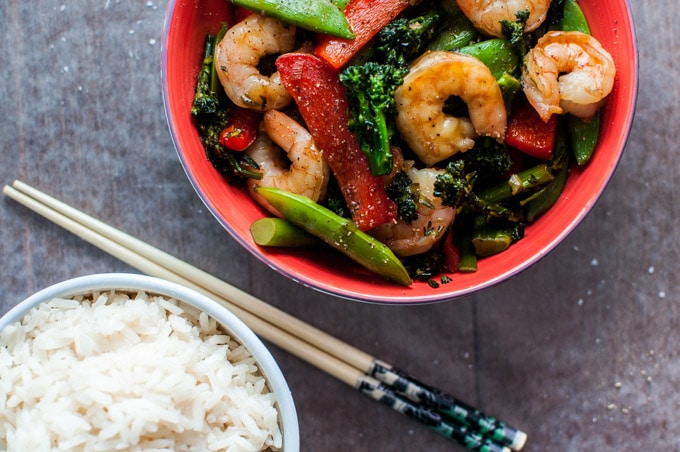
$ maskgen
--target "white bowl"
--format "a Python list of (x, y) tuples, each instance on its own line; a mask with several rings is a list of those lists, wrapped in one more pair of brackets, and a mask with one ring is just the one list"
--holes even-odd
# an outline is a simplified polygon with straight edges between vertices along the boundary
[(33, 307), (57, 297), (66, 298), (95, 291), (117, 290), (124, 291), (140, 291), (172, 298), (203, 311), (220, 323), (227, 333), (251, 352), (275, 397), (279, 414), (279, 420), (283, 441), (283, 449), (287, 452), (299, 452), (299, 428), (296, 408), (288, 385), (277, 363), (267, 348), (249, 327), (230, 311), (215, 301), (193, 290), (169, 281), (142, 275), (118, 273), (107, 273), (79, 277), (55, 284), (40, 291), (22, 301), (0, 318), (0, 331), (9, 325), (21, 320)]

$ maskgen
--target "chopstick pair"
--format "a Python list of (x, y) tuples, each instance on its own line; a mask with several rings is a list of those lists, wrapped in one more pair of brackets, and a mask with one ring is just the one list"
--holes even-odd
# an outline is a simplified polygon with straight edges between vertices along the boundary
[(3, 187), (4, 194), (79, 237), (144, 273), (184, 285), (215, 299), (236, 314), (259, 336), (353, 387), (371, 398), (387, 405), (396, 411), (415, 419), (441, 434), (472, 450), (495, 452), (521, 450), (526, 441), (526, 434), (495, 419), (443, 392), (419, 381), (404, 372), (241, 290), (171, 255), (82, 212), (20, 181), (14, 181), (13, 185)]

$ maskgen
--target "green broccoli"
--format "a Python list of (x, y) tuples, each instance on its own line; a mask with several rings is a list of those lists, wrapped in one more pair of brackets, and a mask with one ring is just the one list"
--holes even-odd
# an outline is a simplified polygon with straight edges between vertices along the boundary
[(216, 36), (208, 34), (205, 39), (204, 46), (204, 52), (201, 67), (197, 77), (197, 82), (191, 112), (193, 116), (214, 114), (217, 110), (220, 103), (218, 93), (213, 86), (212, 79), (212, 75), (214, 64), (214, 48), (216, 40)]
[(501, 21), (501, 28), (504, 36), (511, 44), (515, 49), (516, 53), (522, 59), (528, 52), (532, 45), (531, 42), (531, 36), (524, 32), (529, 15), (529, 10), (524, 10), (516, 13), (516, 21), (504, 20)]
[(513, 160), (505, 145), (490, 137), (481, 137), (475, 141), (474, 147), (463, 154), (461, 158), (465, 161), (466, 168), (470, 171), (475, 171), (481, 177), (483, 175), (485, 181), (491, 179), (507, 176), (513, 164)]
[(395, 176), (390, 184), (386, 188), (388, 196), (394, 201), (397, 206), (398, 218), (408, 222), (416, 220), (418, 216), (417, 212), (419, 195), (417, 190), (413, 190), (413, 183), (409, 176), (403, 172), (398, 172)]
[(521, 222), (524, 218), (523, 212), (511, 203), (501, 203), (502, 200), (491, 197), (487, 198), (478, 194), (485, 192), (478, 187), (479, 176), (477, 171), (468, 169), (465, 159), (459, 158), (449, 162), (444, 173), (437, 176), (434, 185), (434, 195), (440, 197), (443, 205), (456, 208), (460, 215), (464, 216), (475, 215), (482, 215), (489, 218), (499, 218), (513, 222)]
[(397, 112), (393, 94), (403, 82), (403, 78), (408, 72), (408, 60), (426, 46), (434, 33), (436, 25), (439, 21), (439, 13), (432, 12), (414, 19), (398, 19), (389, 24), (378, 33), (375, 50), (368, 61), (348, 67), (340, 73), (340, 80), (346, 88), (347, 97), (350, 104), (349, 113), (349, 128), (357, 134), (362, 152), (367, 155), (371, 171), (375, 175), (385, 175), (391, 171), (393, 162), (390, 143), (394, 133), (394, 118)]
[(394, 93), (397, 87), (403, 82), (403, 78), (408, 70), (404, 68), (370, 61), (360, 65), (350, 66), (340, 74), (340, 80), (347, 88), (347, 97), (350, 103), (349, 120), (349, 128), (357, 134), (361, 150), (367, 155), (372, 173), (376, 175), (385, 175), (391, 171), (393, 161), (390, 146), (391, 139), (394, 134), (394, 126), (393, 119), (396, 115), (396, 108), (394, 98)]
[(421, 54), (439, 31), (439, 26), (443, 19), (442, 14), (436, 10), (432, 10), (421, 16), (413, 18), (402, 18), (392, 21), (379, 32), (376, 38), (377, 42), (374, 59), (382, 61), (386, 64), (396, 66), (406, 66), (411, 58)]
[(457, 159), (448, 163), (446, 172), (437, 176), (434, 185), (434, 196), (441, 197), (443, 205), (457, 208), (470, 200), (473, 195), (473, 190), (478, 174), (474, 171), (466, 172), (465, 160)]

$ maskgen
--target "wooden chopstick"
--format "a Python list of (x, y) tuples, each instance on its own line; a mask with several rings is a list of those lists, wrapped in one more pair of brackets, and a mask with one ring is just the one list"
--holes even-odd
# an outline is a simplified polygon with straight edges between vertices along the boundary
[(3, 193), (58, 225), (144, 273), (180, 283), (219, 301), (236, 314), (260, 336), (377, 400), (387, 404), (397, 411), (415, 418), (442, 434), (471, 448), (488, 447), (492, 450), (521, 450), (526, 440), (526, 434), (492, 418), (444, 393), (419, 382), (405, 373), (338, 339), (179, 259), (86, 214), (20, 181), (15, 181), (12, 186), (4, 186)]

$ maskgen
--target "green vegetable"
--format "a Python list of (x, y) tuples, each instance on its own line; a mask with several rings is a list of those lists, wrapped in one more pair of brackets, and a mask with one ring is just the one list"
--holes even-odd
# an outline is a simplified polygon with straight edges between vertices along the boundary
[(557, 29), (565, 31), (579, 31), (590, 35), (590, 30), (587, 21), (583, 12), (578, 4), (577, 0), (564, 0), (563, 13), (561, 20), (557, 23)]
[(504, 37), (506, 38), (515, 49), (516, 53), (522, 60), (532, 46), (532, 37), (524, 32), (529, 15), (529, 10), (524, 10), (516, 13), (516, 21), (502, 20), (501, 22), (501, 26)]
[(434, 10), (417, 17), (397, 19), (391, 22), (378, 33), (376, 53), (374, 59), (396, 67), (406, 65), (409, 61), (423, 52), (439, 30), (439, 25), (442, 19), (442, 14), (438, 11)]
[(566, 119), (570, 137), (573, 155), (578, 165), (582, 166), (589, 162), (598, 142), (601, 117), (599, 109), (592, 118), (587, 122), (582, 119), (572, 115), (567, 115)]
[(399, 19), (390, 23), (378, 33), (376, 46), (370, 60), (362, 63), (349, 66), (339, 74), (340, 81), (347, 89), (346, 94), (350, 103), (349, 116), (349, 128), (357, 134), (361, 150), (368, 158), (371, 171), (373, 175), (385, 175), (391, 171), (393, 159), (390, 143), (394, 133), (394, 118), (396, 114), (394, 92), (403, 82), (403, 78), (408, 72), (408, 59), (418, 54), (433, 34), (440, 17), (438, 13), (432, 13), (412, 19)]
[(332, 3), (342, 12), (349, 2), (349, 0), (332, 0)]
[(350, 28), (346, 18), (340, 9), (330, 0), (230, 0), (236, 5), (274, 17), (287, 23), (295, 25), (301, 28), (342, 38), (353, 39), (354, 35)]
[(461, 11), (455, 0), (442, 0), (442, 6), (446, 14), (445, 21), (446, 23), (444, 27), (428, 46), (429, 50), (442, 50), (451, 51), (468, 45), (476, 40), (479, 34), (473, 25)]
[(554, 176), (547, 163), (541, 163), (512, 175), (505, 181), (489, 187), (478, 193), (479, 197), (487, 203), (497, 203), (507, 200), (520, 193), (526, 193), (541, 187), (554, 179)]
[(521, 62), (515, 48), (508, 40), (500, 38), (495, 38), (468, 45), (458, 49), (458, 52), (472, 56), (483, 62), (490, 70), (492, 74), (497, 80), (503, 96), (506, 106), (506, 110), (510, 111), (517, 94), (521, 91), (521, 84), (518, 78), (520, 74)]
[(510, 245), (523, 237), (524, 228), (522, 223), (510, 224), (498, 224), (495, 220), (482, 216), (475, 218), (472, 230), (472, 242), (476, 254), (481, 257), (485, 257), (505, 251)]
[(411, 278), (403, 265), (387, 246), (365, 233), (359, 230), (351, 220), (339, 216), (308, 198), (277, 189), (260, 187), (255, 190), (287, 219), (346, 255), (369, 270), (386, 278), (408, 287), (411, 283)]
[(434, 183), (433, 195), (441, 198), (443, 205), (456, 208), (469, 199), (472, 194), (477, 175), (476, 171), (467, 172), (464, 160), (454, 160), (447, 165), (446, 172), (437, 176)]
[[(514, 207), (510, 207), (500, 204), (505, 198), (497, 200), (491, 197), (488, 201), (480, 196), (476, 191), (485, 191), (476, 187), (479, 177), (479, 172), (467, 168), (467, 162), (462, 158), (449, 162), (444, 173), (437, 176), (434, 183), (434, 195), (440, 197), (443, 205), (456, 208), (459, 212), (456, 219), (461, 219), (466, 216), (479, 214), (506, 219), (510, 221), (518, 221), (522, 220), (522, 215), (516, 212)], [(501, 184), (493, 190), (505, 196), (505, 184)]]
[(215, 36), (211, 35), (207, 35), (204, 42), (204, 50), (202, 63), (198, 74), (196, 87), (191, 109), (191, 114), (195, 116), (202, 114), (214, 114), (217, 110), (219, 106), (219, 102), (218, 91), (213, 88), (212, 80), (212, 76), (214, 64), (214, 50), (216, 42)]
[(498, 79), (505, 74), (509, 74), (513, 75), (519, 72), (520, 64), (520, 60), (512, 44), (506, 39), (497, 38), (482, 41), (460, 48), (458, 52), (476, 57), (486, 65), (490, 70), (495, 78)]
[(490, 137), (481, 137), (476, 140), (474, 147), (468, 151), (462, 154), (461, 158), (465, 163), (465, 167), (466, 171), (476, 171), (478, 182), (484, 182), (490, 179), (496, 179), (507, 176), (513, 164), (513, 160), (505, 145)]
[[(567, 115), (567, 126), (571, 139), (572, 151), (577, 165), (582, 166), (589, 162), (595, 149), (599, 137), (600, 125), (600, 112), (598, 110), (593, 118), (587, 121), (572, 115)], [(590, 30), (586, 19), (577, 1), (578, 0), (565, 0), (563, 17), (558, 24), (558, 29), (566, 31), (577, 31), (590, 34)]]
[(478, 261), (478, 257), (475, 251), (474, 244), (473, 246), (471, 233), (463, 236), (460, 243), (460, 259), (458, 271), (463, 272), (476, 272), (478, 267), (477, 265)]
[(290, 247), (302, 247), (319, 245), (321, 242), (315, 237), (311, 235), (301, 228), (284, 219), (271, 217), (266, 217), (255, 221), (251, 224), (250, 231), (255, 243), (261, 246)]
[(413, 183), (409, 176), (404, 172), (399, 172), (394, 177), (392, 181), (386, 188), (388, 196), (397, 204), (398, 218), (408, 222), (416, 220), (418, 216), (417, 212), (419, 197), (418, 190), (413, 188)]
[(373, 175), (385, 175), (391, 171), (393, 163), (393, 157), (390, 145), (395, 130), (393, 119), (396, 115), (396, 107), (394, 99), (394, 93), (396, 89), (402, 82), (407, 70), (403, 68), (370, 61), (360, 65), (350, 66), (340, 74), (340, 80), (347, 89), (347, 97), (350, 103), (349, 112), (349, 128), (357, 134), (361, 150), (368, 158), (370, 169)]
[(526, 203), (526, 220), (531, 223), (553, 206), (561, 194), (567, 179), (569, 171), (569, 140), (565, 128), (559, 124), (557, 131), (556, 139), (550, 164), (552, 170), (555, 175), (553, 180), (544, 187), (537, 196)]
[(520, 80), (516, 77), (512, 75), (507, 73), (503, 73), (497, 80), (502, 94), (508, 115), (512, 114), (512, 107), (514, 103), (518, 93), (520, 93), (522, 89)]

